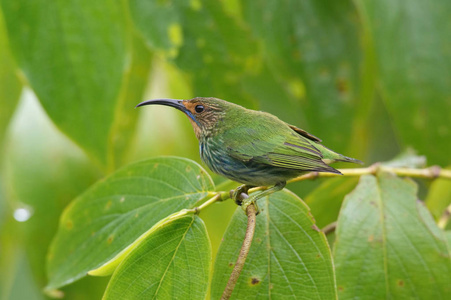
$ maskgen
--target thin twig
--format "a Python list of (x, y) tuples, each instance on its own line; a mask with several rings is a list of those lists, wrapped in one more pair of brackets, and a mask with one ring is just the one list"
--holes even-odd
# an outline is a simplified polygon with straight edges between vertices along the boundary
[[(399, 176), (406, 177), (411, 177), (429, 179), (434, 179), (438, 178), (451, 179), (451, 170), (442, 169), (438, 166), (433, 166), (426, 168), (421, 169), (409, 168), (396, 167), (384, 166), (379, 164), (375, 164), (371, 166), (366, 168), (342, 169), (338, 170), (343, 174), (330, 173), (322, 172), (311, 172), (292, 179), (287, 181), (287, 183), (297, 182), (312, 179), (330, 177), (350, 177), (366, 175), (375, 174), (380, 171), (386, 172), (393, 173)], [(267, 189), (268, 187), (263, 186), (259, 186), (251, 189), (249, 189), (249, 193), (253, 192)]]
[(329, 224), (324, 227), (321, 231), (326, 235), (335, 231), (337, 224), (337, 222), (333, 222)]
[(244, 240), (241, 249), (240, 253), (230, 277), (225, 289), (222, 295), (221, 300), (225, 300), (229, 299), (233, 291), (243, 267), (250, 249), (254, 234), (255, 230), (256, 222), (256, 209), (253, 203), (252, 203), (247, 207), (246, 211), (248, 219), (247, 227)]
[(207, 207), (213, 203), (220, 201), (221, 197), (221, 193), (215, 193), (213, 197), (209, 199), (199, 206), (195, 208), (194, 209), (196, 213), (198, 213), (203, 209), (206, 207)]

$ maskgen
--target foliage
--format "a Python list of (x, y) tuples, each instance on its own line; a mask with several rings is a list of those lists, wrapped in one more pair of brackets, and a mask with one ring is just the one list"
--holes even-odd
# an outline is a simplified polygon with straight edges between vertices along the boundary
[(351, 298), (357, 294), (365, 298), (419, 298), (424, 299), (432, 297), (441, 298), (446, 298), (451, 292), (448, 282), (451, 275), (450, 251), (443, 231), (439, 229), (422, 203), (417, 202), (416, 185), (408, 179), (403, 180), (392, 175), (381, 173), (377, 177), (366, 175), (362, 177), (356, 189), (345, 198), (338, 221), (334, 254), (334, 260), (336, 268), (338, 290), (340, 298)]
[[(0, 177), (0, 299), (38, 299), (64, 295), (69, 299), (99, 298), (103, 294), (106, 299), (135, 299), (140, 297), (219, 298), (236, 259), (245, 230), (245, 214), (230, 201), (213, 205), (215, 197), (237, 185), (205, 171), (198, 163), (197, 142), (188, 122), (182, 115), (167, 108), (132, 109), (142, 100), (151, 98), (213, 96), (256, 109), (265, 110), (320, 137), (326, 146), (369, 163), (386, 161), (411, 146), (431, 164), (450, 167), (451, 131), (451, 57), (449, 16), (451, 1), (356, 0), (352, 1), (300, 0), (211, 1), (201, 0), (161, 1), (126, 0), (118, 1), (54, 1), (0, 0), (0, 154), (2, 158)], [(447, 179), (413, 181), (382, 172), (377, 174), (294, 183), (284, 190), (261, 200), (254, 243), (233, 295), (237, 299), (251, 297), (268, 298), (299, 297), (328, 299), (343, 298), (449, 298), (451, 230), (445, 211), (451, 211), (451, 185)], [(415, 168), (419, 157), (411, 155), (390, 163)], [(337, 221), (337, 233), (326, 236), (317, 229)], [(112, 275), (105, 279), (86, 275)]]

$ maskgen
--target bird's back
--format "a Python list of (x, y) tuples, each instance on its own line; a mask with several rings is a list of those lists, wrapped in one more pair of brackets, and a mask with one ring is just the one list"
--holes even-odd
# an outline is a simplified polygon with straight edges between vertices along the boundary
[(316, 142), (307, 138), (295, 131), (286, 123), (274, 116), (267, 113), (243, 109), (228, 112), (218, 125), (221, 129), (214, 135), (201, 143), (201, 156), (204, 161), (213, 171), (236, 181), (251, 185), (269, 185), (295, 177), (305, 172), (314, 171), (340, 173), (322, 161), (323, 155), (319, 149), (315, 146)]

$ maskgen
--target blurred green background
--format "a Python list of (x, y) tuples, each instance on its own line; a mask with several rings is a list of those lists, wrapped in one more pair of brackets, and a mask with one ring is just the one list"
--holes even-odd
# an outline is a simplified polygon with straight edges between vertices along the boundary
[[(130, 162), (160, 155), (183, 156), (199, 162), (197, 141), (188, 120), (181, 113), (166, 107), (133, 108), (142, 100), (157, 98), (188, 99), (197, 96), (213, 96), (251, 108), (267, 111), (321, 138), (325, 145), (343, 154), (363, 160), (367, 164), (388, 160), (409, 147), (426, 156), (428, 164), (451, 165), (451, 42), (450, 1), (392, 0), (368, 1), (285, 0), (221, 1), (191, 0), (117, 0), (54, 0), (0, 0), (0, 153), (2, 157), (0, 179), (0, 298), (5, 299), (46, 299), (41, 291), (46, 282), (45, 257), (48, 246), (56, 230), (60, 214), (66, 205), (95, 182)], [(334, 221), (344, 193), (355, 185), (355, 181), (328, 183), (318, 180), (293, 184), (287, 187), (306, 199), (321, 192), (317, 187), (323, 183), (335, 188), (330, 196), (331, 212), (325, 219)], [(235, 207), (232, 202), (215, 205), (201, 215), (207, 224), (215, 251)], [(68, 299), (99, 299), (107, 282), (106, 278), (86, 278), (62, 290)], [(439, 194), (450, 202), (451, 184), (440, 184)], [(224, 179), (215, 176), (217, 184)]]

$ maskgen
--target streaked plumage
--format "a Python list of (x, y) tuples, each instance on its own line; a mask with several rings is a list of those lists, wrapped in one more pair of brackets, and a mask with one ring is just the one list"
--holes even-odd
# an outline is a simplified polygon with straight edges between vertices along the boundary
[(189, 118), (199, 141), (201, 158), (212, 171), (235, 181), (251, 186), (267, 186), (282, 183), (289, 179), (310, 171), (340, 173), (339, 171), (329, 166), (326, 162), (342, 161), (360, 163), (358, 160), (341, 155), (327, 148), (321, 144), (321, 140), (303, 130), (282, 121), (275, 116), (265, 112), (250, 110), (235, 104), (215, 98), (199, 98), (188, 100), (159, 99), (142, 102), (138, 106), (153, 104), (158, 104), (172, 106), (184, 112)]

